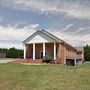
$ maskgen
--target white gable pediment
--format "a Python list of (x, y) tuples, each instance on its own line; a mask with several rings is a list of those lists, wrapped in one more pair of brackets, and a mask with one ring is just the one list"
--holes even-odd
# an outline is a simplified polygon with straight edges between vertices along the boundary
[(38, 43), (47, 42), (49, 41), (39, 35), (37, 35), (34, 37), (29, 41), (28, 40), (28, 44), (33, 43)]
[(50, 42), (56, 42), (56, 40), (44, 33), (38, 30), (39, 31), (37, 31), (29, 37), (23, 42), (24, 44), (37, 43)]

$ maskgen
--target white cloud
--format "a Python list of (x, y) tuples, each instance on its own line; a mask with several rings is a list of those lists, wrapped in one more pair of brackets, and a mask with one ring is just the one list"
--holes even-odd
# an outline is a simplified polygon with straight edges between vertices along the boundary
[[(48, 29), (48, 31), (61, 39), (64, 40), (74, 46), (80, 46), (88, 44), (90, 44), (90, 33), (86, 34), (82, 36), (81, 34), (75, 35), (77, 34), (72, 34), (68, 33), (70, 34), (66, 33), (65, 33), (59, 30), (60, 29), (57, 30), (53, 28), (49, 28), (51, 29)], [(82, 28), (81, 30), (83, 30)]]
[(7, 27), (1, 26), (0, 27), (0, 40), (3, 40), (1, 39), (6, 40), (8, 39), (9, 40), (15, 39), (19, 40), (17, 39), (21, 40), (25, 38), (27, 36), (31, 34), (36, 30), (39, 25), (37, 24), (33, 24), (26, 26), (22, 28), (17, 28), (18, 25), (13, 26), (9, 25), (5, 26)]
[[(11, 47), (22, 48), (22, 41), (24, 40), (37, 30), (37, 28), (40, 26), (37, 24), (31, 24), (22, 28), (19, 28), (17, 27), (18, 25), (13, 26), (9, 25), (5, 27), (4, 26), (0, 26), (0, 47), (6, 47), (10, 48)], [(46, 30), (48, 31), (61, 39), (64, 40), (69, 43), (75, 46), (77, 45), (82, 46), (80, 45), (85, 45), (86, 43), (90, 44), (90, 33), (86, 34), (82, 36), (81, 34), (75, 35), (76, 34), (72, 34), (68, 33), (70, 34), (62, 32), (60, 29), (59, 29), (50, 28)], [(70, 25), (70, 24), (65, 27), (69, 26), (67, 27), (69, 27), (73, 25), (74, 24)], [(83, 28), (78, 29), (81, 30), (83, 30)]]
[(18, 45), (16, 42), (16, 44), (8, 41), (6, 44), (6, 42), (2, 42), (2, 44), (0, 41), (0, 48), (9, 48), (13, 47), (21, 49), (23, 49), (23, 47), (22, 43), (18, 43)]
[(31, 24), (30, 27), (35, 28), (39, 27), (39, 24)]
[(22, 44), (23, 40), (30, 36), (32, 33), (36, 31), (39, 26), (38, 24), (31, 24), (22, 28), (17, 28), (18, 25), (13, 26), (9, 25), (5, 26), (7, 27), (1, 26), (0, 27), (0, 47), (10, 47), (14, 46), (18, 48), (18, 47), (22, 46)]
[[(72, 17), (82, 19), (90, 19), (90, 0), (82, 0), (84, 1), (80, 0), (0, 0), (0, 5), (3, 5), (7, 7), (19, 10), (32, 11), (40, 13), (45, 13), (47, 15), (49, 13), (56, 15), (57, 18), (57, 15), (62, 14), (67, 17), (72, 18)], [(21, 25), (25, 24), (25, 25), (28, 23), (24, 22), (18, 22), (15, 26), (7, 25), (6, 27), (2, 26), (0, 26), (0, 40), (7, 40), (8, 42), (9, 43), (2, 42), (4, 43), (0, 43), (0, 46), (4, 47), (15, 46), (19, 47), (21, 45), (10, 42), (8, 41), (12, 41), (12, 40), (17, 42), (19, 39), (20, 43), (22, 41), (29, 36), (35, 31), (36, 31), (39, 26), (39, 24), (31, 24), (27, 26), (25, 26), (22, 28), (18, 28), (18, 24), (23, 24)], [(49, 27), (48, 31), (49, 31), (53, 34), (54, 34), (60, 38), (65, 40), (74, 45), (75, 44), (80, 45), (85, 43), (86, 45), (86, 43), (90, 44), (90, 33), (88, 33), (87, 30), (89, 31), (90, 27), (87, 28), (83, 26), (78, 26), (80, 25), (75, 26), (74, 22), (72, 20), (71, 24), (66, 25), (64, 28), (55, 29), (53, 28), (50, 29)], [(0, 17), (0, 23), (3, 19), (3, 17)], [(82, 32), (86, 34), (83, 34), (83, 37), (80, 33)], [(57, 24), (59, 25), (61, 24), (63, 25), (62, 21), (61, 23)], [(65, 23), (69, 22), (67, 21), (67, 19)], [(72, 31), (69, 30), (72, 28)], [(74, 32), (75, 27), (76, 29)], [(87, 32), (87, 34), (85, 33)], [(80, 23), (81, 25), (81, 22)]]
[(70, 0), (2, 0), (4, 1), (0, 1), (1, 4), (5, 6), (14, 8), (15, 9), (28, 10), (28, 11), (30, 10), (38, 12), (38, 11), (42, 13), (47, 13), (45, 14), (49, 13), (58, 14), (62, 13), (67, 16), (83, 19), (90, 19), (90, 11), (89, 13), (90, 9), (90, 1), (88, 0), (82, 0), (84, 1), (80, 0), (74, 0), (76, 1)]
[(68, 29), (74, 25), (75, 24), (68, 24), (65, 28), (61, 29), (64, 31), (68, 30)]
[(86, 29), (83, 27), (80, 28), (74, 32), (71, 33), (78, 33)]

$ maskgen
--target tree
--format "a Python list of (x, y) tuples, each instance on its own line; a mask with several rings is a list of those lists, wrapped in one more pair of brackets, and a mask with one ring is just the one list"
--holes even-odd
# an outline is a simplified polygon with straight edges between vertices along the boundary
[(84, 56), (86, 57), (84, 57), (86, 61), (90, 61), (90, 46), (88, 45), (87, 44), (84, 48)]
[(7, 58), (23, 58), (23, 50), (21, 49), (17, 49), (13, 47), (14, 48), (10, 48), (7, 53), (7, 55), (6, 53)]
[(18, 56), (18, 50), (13, 47), (14, 48), (10, 48), (7, 53), (6, 56), (9, 58), (17, 58)]
[(7, 53), (8, 49), (4, 48), (0, 48), (0, 52), (2, 52)]
[(18, 49), (18, 58), (23, 58), (23, 50), (22, 49)]
[(8, 49), (6, 48), (0, 48), (0, 52), (2, 52), (6, 53), (6, 57), (9, 58), (23, 58), (23, 50), (21, 49), (17, 49), (14, 47)]

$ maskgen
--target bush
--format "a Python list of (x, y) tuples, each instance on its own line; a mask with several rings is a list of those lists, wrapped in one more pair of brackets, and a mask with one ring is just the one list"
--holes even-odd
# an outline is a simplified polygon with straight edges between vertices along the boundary
[(48, 56), (43, 57), (43, 62), (49, 63), (53, 60), (51, 56), (47, 55)]

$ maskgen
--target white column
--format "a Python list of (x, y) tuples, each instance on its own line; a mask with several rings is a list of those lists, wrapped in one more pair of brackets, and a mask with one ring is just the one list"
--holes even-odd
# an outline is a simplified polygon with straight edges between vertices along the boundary
[(56, 60), (56, 43), (54, 43), (54, 60)]
[(75, 58), (74, 60), (74, 65), (76, 66), (77, 65), (76, 60)]
[(45, 55), (45, 43), (43, 43), (43, 58)]
[(84, 59), (84, 49), (82, 52), (82, 62)]
[(64, 47), (64, 63), (66, 66), (66, 44)]
[(59, 42), (59, 47), (58, 52), (59, 56), (58, 54), (59, 58), (60, 61), (61, 58), (61, 50), (60, 46), (61, 46)]
[(24, 59), (26, 59), (26, 45), (24, 45)]
[(33, 60), (35, 60), (35, 43), (33, 43)]

